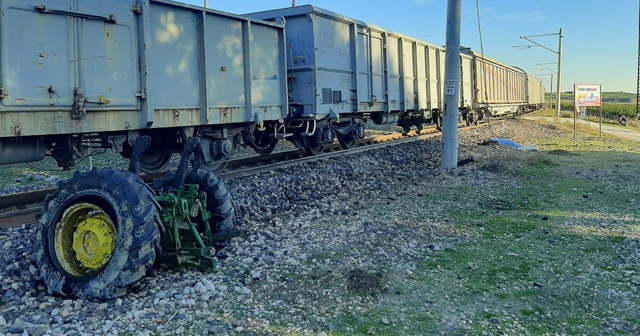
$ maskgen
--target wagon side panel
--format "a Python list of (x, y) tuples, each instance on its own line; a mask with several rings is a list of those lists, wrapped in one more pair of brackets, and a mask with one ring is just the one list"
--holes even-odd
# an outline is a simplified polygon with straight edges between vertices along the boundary
[[(33, 1), (2, 1), (0, 5), (2, 16), (0, 20), (0, 86), (3, 90), (4, 98), (0, 100), (2, 111), (15, 111), (46, 107), (57, 109), (69, 109), (73, 102), (73, 91), (76, 84), (75, 76), (77, 64), (76, 59), (76, 43), (72, 37), (73, 21), (71, 17), (41, 14), (34, 8), (41, 3)], [(50, 0), (48, 6), (54, 8), (68, 8), (72, 6), (73, 0)]]
[(113, 23), (92, 19), (82, 19), (78, 21), (79, 25), (78, 30), (79, 35), (78, 60), (80, 87), (88, 102), (104, 109), (123, 108), (129, 108), (134, 109), (138, 107), (138, 99), (136, 95), (140, 88), (138, 65), (138, 34), (136, 30), (136, 15), (131, 9), (133, 1), (120, 1), (116, 7), (112, 2), (84, 2), (78, 1), (78, 11), (99, 17), (113, 19)]
[(201, 100), (201, 78), (200, 73), (201, 67), (198, 25), (201, 19), (197, 12), (189, 9), (175, 6), (170, 6), (157, 2), (151, 2), (149, 18), (151, 29), (148, 36), (150, 41), (147, 51), (147, 60), (150, 69), (148, 74), (150, 86), (149, 97), (154, 108), (155, 118), (154, 127), (169, 127), (197, 125), (202, 123), (200, 112)]
[(252, 116), (260, 120), (276, 120), (282, 118), (281, 114), (286, 103), (286, 85), (283, 85), (283, 76), (286, 71), (284, 64), (284, 56), (280, 45), (282, 36), (280, 32), (272, 27), (255, 24), (251, 24), (249, 53), (251, 66), (249, 75), (251, 84), (249, 88), (251, 96), (251, 100), (250, 115), (247, 116), (247, 120), (252, 120)]

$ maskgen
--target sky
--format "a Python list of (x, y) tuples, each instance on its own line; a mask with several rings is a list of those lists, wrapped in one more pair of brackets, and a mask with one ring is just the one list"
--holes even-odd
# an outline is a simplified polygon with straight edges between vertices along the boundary
[[(477, 8), (479, 3), (480, 21), (484, 54), (501, 62), (518, 67), (544, 80), (546, 90), (550, 91), (551, 72), (546, 67), (557, 72), (558, 55), (520, 37), (524, 36), (554, 34), (549, 36), (530, 38), (536, 42), (556, 52), (559, 48), (559, 30), (563, 28), (564, 42), (562, 68), (562, 91), (573, 91), (573, 84), (600, 84), (603, 91), (621, 91), (635, 93), (637, 89), (638, 61), (638, 26), (639, 0), (612, 0), (606, 1), (578, 0), (462, 0), (461, 45), (480, 52), (481, 42), (479, 30)], [(298, 6), (308, 4), (328, 10), (437, 45), (446, 45), (446, 33), (447, 0), (296, 0)], [(292, 6), (292, 0), (208, 0), (209, 8), (237, 14), (249, 13)], [(203, 6), (205, 0), (178, 0), (182, 2)], [(553, 87), (555, 93), (557, 84), (557, 75), (553, 73)]]

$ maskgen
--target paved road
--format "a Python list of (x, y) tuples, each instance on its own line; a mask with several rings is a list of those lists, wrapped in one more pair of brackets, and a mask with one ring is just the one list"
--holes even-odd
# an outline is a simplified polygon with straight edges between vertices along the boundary
[[(640, 131), (637, 130), (637, 128), (627, 126), (627, 128), (616, 127), (608, 124), (603, 123), (602, 128), (603, 133), (605, 133), (628, 140), (636, 141), (640, 142)], [(573, 119), (565, 118), (543, 117), (528, 116), (524, 116), (523, 119), (537, 121), (542, 121), (550, 123), (563, 123), (573, 125)], [(600, 125), (596, 122), (578, 119), (577, 122), (583, 124), (587, 124), (598, 131)]]

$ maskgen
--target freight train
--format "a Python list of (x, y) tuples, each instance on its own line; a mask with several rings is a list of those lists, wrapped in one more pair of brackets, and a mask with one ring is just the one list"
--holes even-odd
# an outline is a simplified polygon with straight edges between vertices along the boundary
[[(207, 249), (222, 246), (235, 229), (234, 203), (223, 182), (211, 172), (222, 170), (236, 148), (246, 146), (261, 154), (271, 153), (279, 140), (288, 140), (314, 156), (336, 140), (345, 148), (351, 148), (364, 134), (366, 122), (396, 124), (406, 131), (429, 124), (442, 125), (445, 49), (310, 5), (243, 15), (236, 15), (167, 0), (121, 0), (99, 1), (55, 0), (0, 0), (0, 165), (38, 161), (50, 156), (64, 169), (70, 169), (93, 148), (109, 149), (130, 160), (129, 172), (108, 168), (77, 172), (72, 179), (60, 183), (58, 191), (48, 198), (37, 224), (36, 253), (39, 271), (50, 293), (101, 300), (122, 296), (156, 264), (194, 266), (210, 270), (214, 262)], [(539, 81), (525, 72), (465, 49), (461, 53), (460, 112), (461, 122), (476, 123), (486, 117), (522, 113), (543, 106), (545, 90)], [(176, 152), (181, 155), (177, 171), (149, 187), (137, 174), (161, 172)]]

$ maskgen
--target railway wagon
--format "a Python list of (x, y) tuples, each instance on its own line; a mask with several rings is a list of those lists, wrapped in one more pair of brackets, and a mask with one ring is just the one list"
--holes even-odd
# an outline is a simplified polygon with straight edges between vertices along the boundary
[(528, 111), (531, 111), (539, 109), (543, 107), (545, 103), (545, 88), (542, 82), (537, 78), (530, 74), (527, 74), (527, 108)]
[(473, 50), (465, 49), (460, 52), (473, 57), (472, 76), (474, 97), (472, 103), (472, 109), (477, 113), (480, 118), (520, 114), (524, 112), (525, 107), (528, 103), (527, 94), (527, 76), (526, 72), (518, 68), (507, 65), (477, 53)]
[[(287, 113), (284, 27), (280, 23), (262, 21), (170, 1), (122, 0), (98, 1), (57, 0), (0, 0), (0, 164), (37, 161), (50, 154), (62, 168), (69, 168), (90, 148), (111, 149), (130, 159), (129, 171), (108, 167), (77, 171), (71, 179), (59, 182), (57, 191), (48, 197), (37, 220), (33, 253), (40, 276), (51, 294), (100, 300), (122, 296), (142, 279), (154, 265), (191, 266), (211, 271), (216, 263), (210, 250), (223, 246), (235, 230), (235, 206), (226, 185), (211, 170), (219, 168), (237, 144), (251, 146), (259, 152), (269, 151), (276, 139), (273, 134)], [(172, 153), (181, 153), (178, 169), (149, 186), (139, 177), (139, 171), (156, 172), (169, 161)]]
[(272, 129), (287, 113), (287, 96), (285, 72), (284, 32), (281, 24), (266, 22), (171, 1), (114, 0), (100, 1), (52, 0), (46, 2), (30, 0), (0, 0), (2, 15), (0, 24), (0, 164), (37, 161), (50, 154), (62, 168), (71, 168), (88, 146), (110, 148), (130, 159), (133, 152), (132, 142), (139, 135), (150, 136), (151, 144), (140, 158), (140, 168), (147, 172), (158, 172), (169, 160), (172, 153), (180, 153), (186, 137), (198, 135), (202, 141), (191, 159), (208, 169), (220, 168), (237, 145), (248, 145), (262, 151), (269, 149)]
[[(314, 154), (318, 152), (336, 136), (345, 149), (354, 144), (355, 139), (363, 135), (364, 121), (371, 120), (378, 124), (396, 123), (407, 132), (412, 125), (421, 130), (423, 123), (437, 122), (443, 110), (444, 70), (445, 49), (383, 28), (310, 5), (305, 5), (255, 13), (245, 14), (249, 17), (271, 21), (285, 18), (287, 42), (287, 65), (290, 96), (292, 103), (289, 132), (293, 132), (293, 140)], [(471, 76), (472, 56), (462, 55), (462, 69), (460, 107), (462, 111), (470, 111), (472, 104), (472, 83)]]

